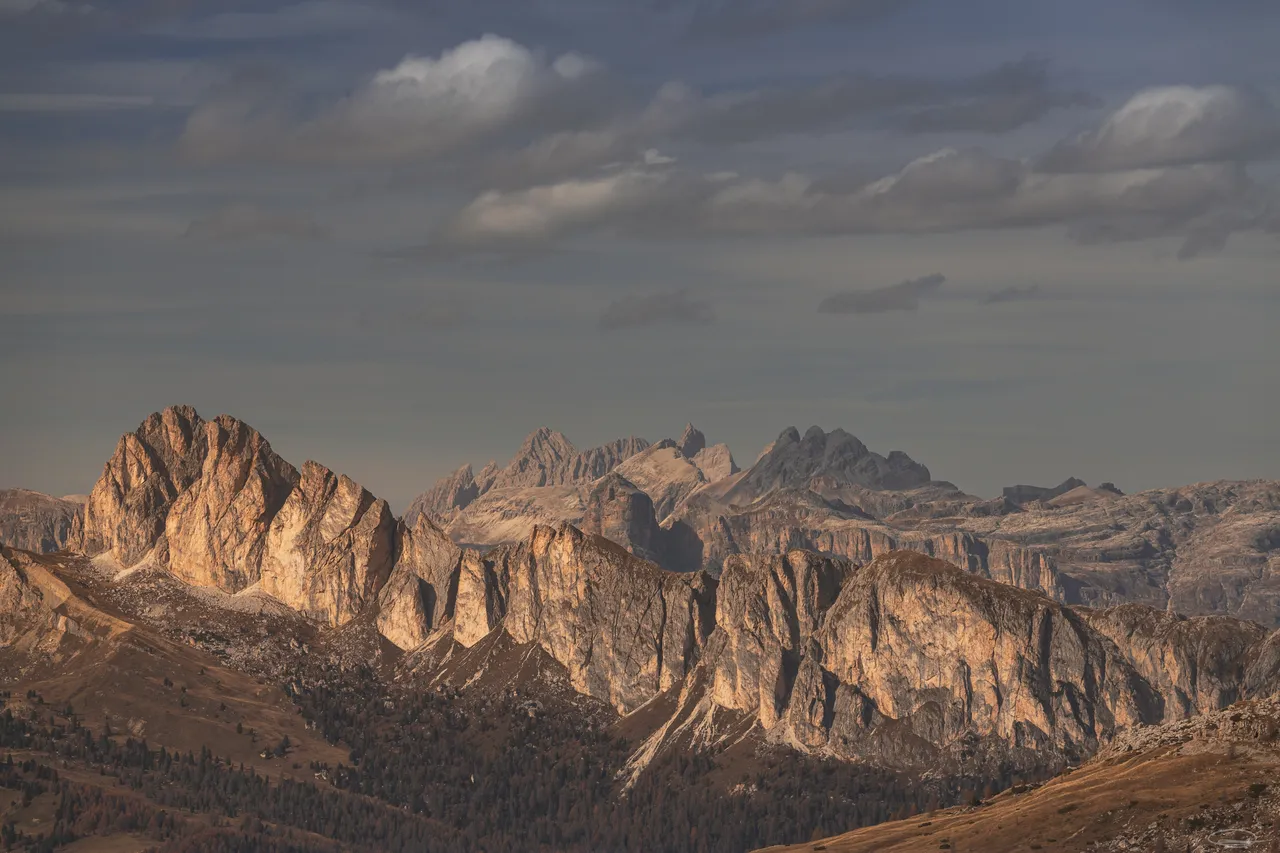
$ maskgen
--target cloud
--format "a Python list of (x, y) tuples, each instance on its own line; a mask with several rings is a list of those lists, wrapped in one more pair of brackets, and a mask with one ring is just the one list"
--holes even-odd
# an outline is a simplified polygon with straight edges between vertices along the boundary
[(225, 207), (208, 216), (192, 220), (186, 231), (186, 236), (190, 237), (223, 240), (237, 240), (261, 238), (278, 238), (302, 240), (320, 240), (329, 238), (329, 231), (310, 217), (264, 210), (253, 204), (233, 204)]
[(1105, 120), (1100, 127), (1060, 143), (1044, 159), (1040, 167), (1047, 171), (1110, 171), (1216, 162), (1239, 162), (1268, 157), (1280, 152), (1280, 112), (1263, 94), (1228, 86), (1189, 87), (1178, 86), (1149, 89), (1138, 93)]
[(920, 299), (936, 292), (947, 279), (942, 274), (933, 274), (917, 279), (907, 280), (897, 284), (867, 291), (847, 292), (835, 294), (824, 299), (818, 306), (818, 313), (831, 314), (872, 314), (896, 311), (917, 311)]
[(990, 306), (1010, 302), (1035, 300), (1042, 297), (1040, 286), (1035, 284), (1026, 286), (1016, 285), (1011, 286), (992, 292), (981, 300), (981, 304)]
[(1209, 164), (1116, 172), (1059, 174), (1038, 172), (1026, 161), (999, 157), (978, 149), (945, 149), (915, 160), (896, 173), (845, 190), (796, 172), (772, 180), (727, 174), (702, 175), (670, 166), (659, 170), (636, 165), (599, 177), (555, 182), (520, 191), (484, 193), (461, 212), (442, 238), (446, 243), (473, 248), (544, 244), (589, 231), (614, 230), (633, 236), (912, 234), (1062, 225), (1080, 243), (1173, 236), (1192, 238), (1184, 258), (1212, 250), (1234, 232), (1267, 227), (1278, 210), (1274, 196), (1252, 182), (1242, 166)]
[(248, 155), (313, 160), (386, 160), (427, 158), (466, 148), (524, 125), (528, 130), (568, 120), (599, 105), (593, 93), (598, 67), (589, 59), (569, 52), (550, 61), (516, 42), (490, 34), (432, 57), (406, 56), (398, 65), (381, 71), (347, 97), (311, 116), (296, 116), (279, 81), (242, 74), (190, 114), (180, 143), (187, 154), (204, 160)]
[(830, 21), (869, 22), (887, 17), (907, 4), (907, 0), (701, 0), (693, 3), (688, 25), (688, 33), (694, 37), (735, 38), (760, 36)]
[(458, 214), (447, 229), (447, 240), (454, 244), (485, 246), (517, 246), (544, 242), (594, 227), (641, 226), (645, 220), (679, 206), (682, 201), (696, 202), (698, 186), (672, 178), (670, 170), (634, 165), (590, 179), (576, 179), (510, 192), (489, 191), (479, 196)]
[(691, 298), (687, 289), (641, 296), (624, 297), (610, 304), (600, 316), (600, 327), (612, 331), (660, 325), (706, 326), (714, 322), (715, 316), (711, 305), (707, 302)]

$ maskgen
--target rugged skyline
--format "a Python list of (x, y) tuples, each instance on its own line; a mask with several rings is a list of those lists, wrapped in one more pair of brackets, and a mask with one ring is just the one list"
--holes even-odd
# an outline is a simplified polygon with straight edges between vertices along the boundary
[(582, 448), (634, 433), (656, 441), (690, 420), (747, 462), (786, 425), (844, 427), (874, 447), (903, 450), (967, 491), (991, 497), (1013, 482), (1112, 481), (1127, 491), (1214, 479), (1280, 476), (1277, 422), (1277, 173), (1280, 10), (1265, 2), (942, 2), (495, 2), (107, 3), (0, 1), (0, 325), (4, 446), (0, 483), (60, 494), (87, 491), (115, 435), (175, 400), (246, 417), (290, 459), (322, 458), (404, 510), (411, 497), (463, 462), (502, 461), (538, 425), (561, 430)]

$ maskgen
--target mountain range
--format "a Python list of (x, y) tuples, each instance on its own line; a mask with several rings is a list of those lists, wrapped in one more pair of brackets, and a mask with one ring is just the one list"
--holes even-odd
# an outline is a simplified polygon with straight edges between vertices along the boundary
[[(278, 456), (260, 432), (227, 414), (207, 421), (189, 406), (155, 412), (121, 440), (83, 504), (21, 492), (5, 493), (0, 570), (0, 687), (71, 706), (93, 704), (109, 727), (185, 750), (222, 742), (227, 761), (246, 759), (243, 743), (228, 737), (227, 687), (207, 685), (205, 710), (158, 708), (149, 692), (169, 668), (204, 684), (209, 671), (262, 697), (274, 683), (284, 694), (234, 712), (292, 743), (283, 753), (307, 756), (320, 793), (357, 778), (357, 792), (431, 818), (450, 840), (466, 822), (387, 789), (389, 782), (334, 758), (340, 745), (353, 761), (411, 722), (382, 720), (376, 737), (338, 725), (358, 684), (357, 706), (443, 695), (502, 730), (558, 708), (626, 741), (604, 764), (627, 808), (640, 810), (658, 786), (693, 777), (709, 808), (757, 810), (736, 836), (664, 838), (636, 811), (636, 842), (611, 840), (620, 849), (741, 849), (869, 823), (921, 809), (1072, 767), (1147, 726), (1174, 726), (1280, 690), (1280, 482), (1221, 482), (1123, 495), (1112, 485), (1013, 486), (996, 500), (969, 496), (899, 450), (881, 456), (844, 431), (786, 429), (746, 468), (694, 428), (652, 444), (635, 436), (580, 452), (561, 433), (538, 429), (505, 466), (463, 467), (417, 498), (401, 518), (363, 486), (310, 460), (298, 468)], [(856, 799), (819, 808), (816, 789), (778, 806), (781, 781), (759, 775), (769, 761), (801, 762), (796, 773), (880, 772), (909, 782), (881, 782), (880, 810)], [(452, 839), (439, 849), (528, 849), (527, 830), (503, 825), (487, 843)], [(308, 721), (304, 729), (278, 715), (290, 702)], [(290, 831), (315, 831), (297, 817)]]

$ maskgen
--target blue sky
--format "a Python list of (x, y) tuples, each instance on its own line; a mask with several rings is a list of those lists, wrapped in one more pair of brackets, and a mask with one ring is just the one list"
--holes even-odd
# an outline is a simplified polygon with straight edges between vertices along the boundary
[(1262, 0), (1023, 0), (595, 0), (245, 3), (198, 0), (0, 0), (0, 387), (1, 483), (60, 493), (87, 491), (117, 437), (151, 411), (177, 401), (246, 418), (295, 463), (313, 457), (352, 476), (399, 507), (457, 464), (507, 458), (527, 432), (546, 423), (584, 447), (626, 434), (674, 436), (689, 419), (747, 463), (787, 425), (843, 426), (881, 452), (900, 448), (968, 491), (991, 495), (1010, 482), (1113, 481), (1126, 490), (1220, 478), (1280, 477), (1280, 346), (1272, 330), (1280, 316), (1280, 5)]

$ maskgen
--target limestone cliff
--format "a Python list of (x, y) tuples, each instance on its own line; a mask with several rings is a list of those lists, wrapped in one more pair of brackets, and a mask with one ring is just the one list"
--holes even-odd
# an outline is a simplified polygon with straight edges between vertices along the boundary
[(268, 529), (298, 479), (298, 471), (276, 454), (260, 433), (241, 421), (224, 414), (204, 424), (202, 439), (206, 444), (201, 472), (173, 501), (165, 525), (169, 570), (187, 582), (235, 593), (259, 581)]
[(67, 548), (72, 539), (73, 529), (81, 527), (84, 508), (83, 502), (58, 498), (25, 489), (0, 489), (0, 545), (41, 553), (50, 553)]
[(200, 476), (208, 446), (203, 434), (204, 422), (192, 407), (174, 406), (149, 416), (135, 432), (122, 436), (87, 500), (83, 524), (75, 537), (76, 547), (90, 555), (107, 553), (125, 567), (133, 566), (154, 547), (164, 532), (172, 502)]
[(445, 533), (424, 515), (419, 515), (413, 525), (400, 524), (397, 528), (396, 562), (387, 581), (378, 596), (377, 626), (380, 633), (400, 648), (410, 650), (422, 644), (434, 629), (453, 615), (462, 552)]
[(270, 525), (261, 572), (261, 589), (294, 609), (332, 625), (346, 624), (374, 601), (390, 574), (394, 552), (395, 521), (386, 502), (376, 498), (345, 475), (341, 476), (310, 460), (303, 467), (299, 481)]
[(514, 546), (504, 546), (482, 556), (469, 554), (463, 559), (455, 613), (455, 639), (468, 647), (499, 627), (518, 643), (537, 643), (567, 669), (574, 690), (609, 702), (622, 713), (629, 712), (663, 691), (678, 687), (697, 661), (697, 654), (711, 628), (714, 603), (714, 582), (702, 573), (682, 575), (668, 572), (635, 557), (603, 538), (586, 535), (570, 526), (536, 528), (527, 541)]

